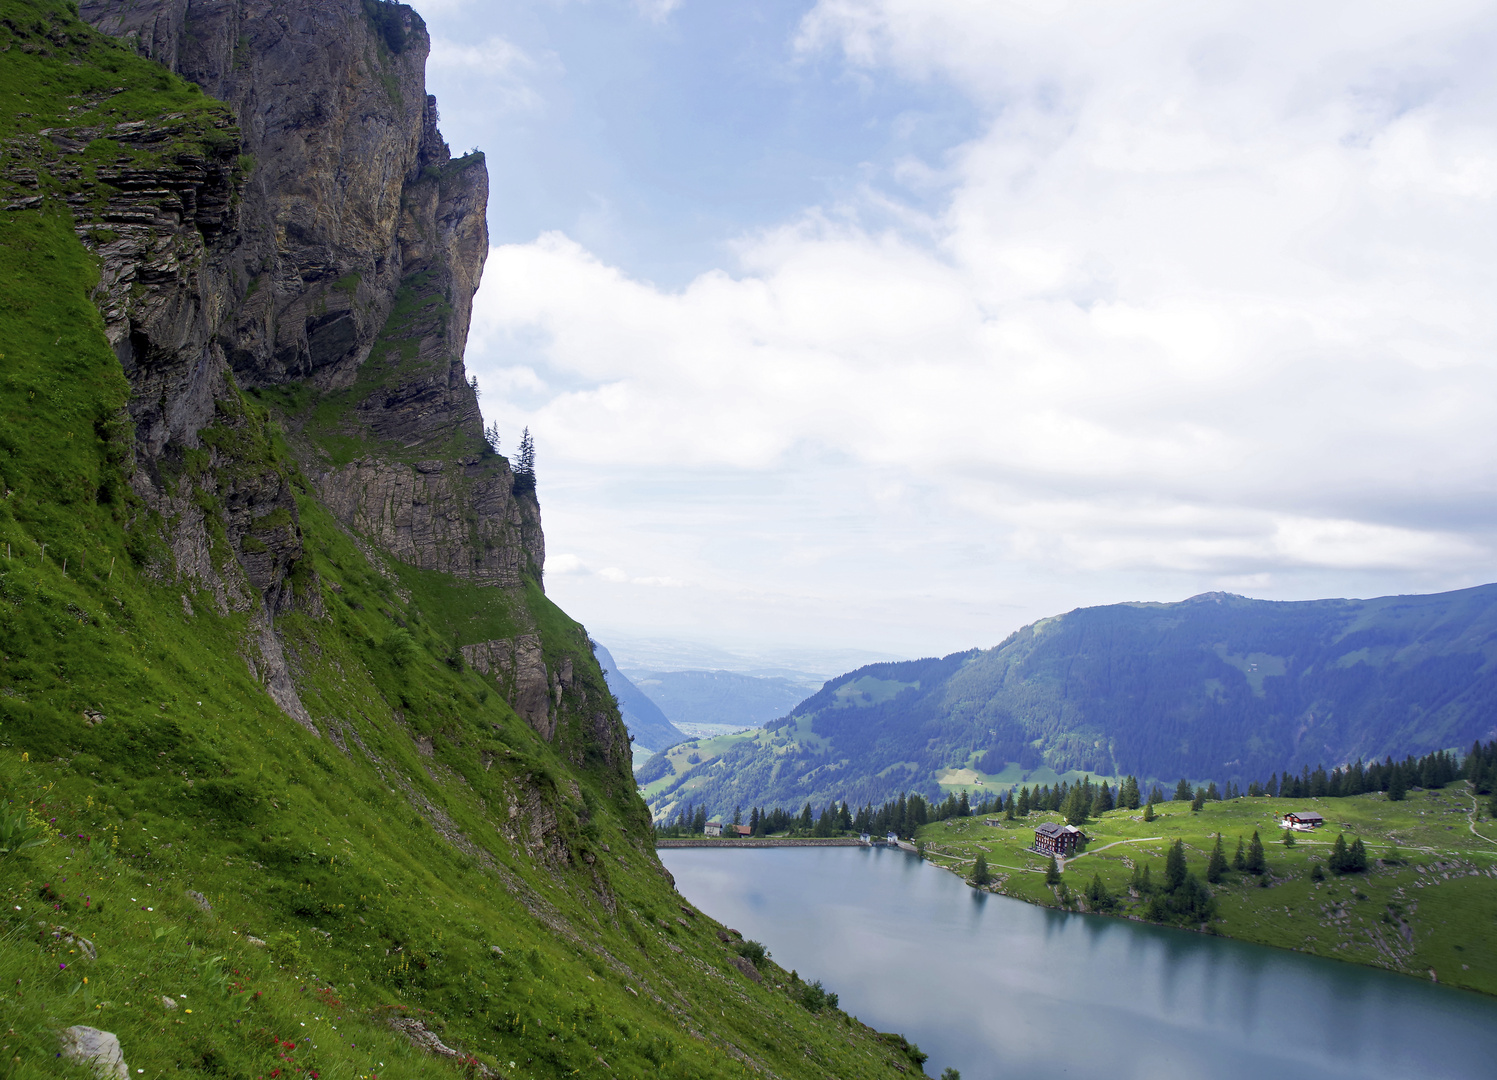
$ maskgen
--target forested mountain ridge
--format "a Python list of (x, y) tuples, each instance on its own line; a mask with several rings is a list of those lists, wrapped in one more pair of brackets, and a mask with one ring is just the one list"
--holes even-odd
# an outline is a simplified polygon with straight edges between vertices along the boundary
[(0, 1010), (8, 1078), (92, 1075), (58, 1036), (74, 1026), (114, 1032), (132, 1075), (466, 1077), (811, 1075), (890, 1076), (909, 1068), (911, 1051), (830, 1008), (812, 1012), (787, 972), (745, 960), (726, 930), (683, 902), (658, 860), (632, 777), (627, 735), (583, 629), (547, 599), (536, 475), (486, 437), (462, 359), (472, 297), (486, 252), (484, 157), (449, 155), (423, 82), (430, 37), (412, 8), (376, 0), (84, 0), (10, 0), (0, 0), (0, 677)]
[(639, 775), (658, 816), (691, 799), (723, 813), (736, 806), (821, 806), (834, 799), (876, 804), (905, 788), (937, 797), (940, 779), (1009, 783), (1035, 770), (1113, 776), (1248, 783), (1281, 770), (1464, 747), (1497, 731), (1497, 586), (1489, 585), (1444, 594), (1278, 603), (1213, 592), (1176, 603), (1132, 603), (1080, 609), (1024, 627), (994, 649), (958, 653), (939, 659), (871, 665), (832, 680), (761, 738), (739, 741), (685, 774), (669, 775), (653, 761)]

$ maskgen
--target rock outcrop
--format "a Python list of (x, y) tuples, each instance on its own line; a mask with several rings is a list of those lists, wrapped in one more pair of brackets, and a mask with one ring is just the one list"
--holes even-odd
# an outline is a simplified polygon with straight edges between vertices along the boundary
[[(550, 739), (555, 731), (551, 678), (545, 665), (540, 638), (535, 635), (520, 635), (515, 638), (486, 641), (463, 647), (461, 651), (466, 662), (482, 675), (493, 678), (515, 711), (543, 737)], [(570, 683), (570, 660), (567, 669)]]
[[(423, 86), (429, 39), (422, 19), (409, 6), (384, 0), (330, 0), (290, 5), (274, 0), (81, 0), (80, 15), (227, 103), (208, 130), (184, 131), (182, 117), (106, 131), (48, 132), (63, 152), (103, 137), (121, 144), (120, 167), (97, 175), (110, 194), (102, 210), (92, 192), (77, 202), (79, 234), (101, 259), (97, 302), (131, 388), (135, 489), (169, 538), (156, 571), (210, 594), (218, 610), (252, 613), (246, 659), (284, 711), (311, 728), (274, 635), (274, 619), (290, 609), (321, 616), (320, 588), (304, 563), (294, 486), (298, 466), (343, 524), (402, 562), (466, 577), (477, 585), (513, 588), (542, 577), (545, 557), (538, 504), (484, 439), (476, 392), (462, 364), (472, 302), (486, 253), (487, 170), (481, 153), (453, 159), (438, 130), (436, 103)], [(296, 384), (298, 396), (274, 400), (299, 462), (278, 461), (264, 416), (240, 395)], [(127, 150), (187, 141), (195, 150), (162, 155), (144, 169)]]

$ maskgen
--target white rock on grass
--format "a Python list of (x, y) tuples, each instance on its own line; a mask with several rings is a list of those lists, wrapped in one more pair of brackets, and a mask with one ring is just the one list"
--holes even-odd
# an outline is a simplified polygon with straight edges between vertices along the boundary
[(178, 1002), (169, 996), (163, 996), (161, 999), (161, 1003), (164, 1008), (169, 1011), (176, 1010), (178, 1007)]
[(191, 890), (186, 890), (185, 894), (187, 898), (193, 901), (199, 909), (205, 912), (211, 912), (212, 908), (211, 904), (202, 893)]
[(82, 1025), (70, 1027), (61, 1033), (62, 1057), (90, 1065), (101, 1080), (127, 1080), (129, 1074), (118, 1038), (115, 1034)]

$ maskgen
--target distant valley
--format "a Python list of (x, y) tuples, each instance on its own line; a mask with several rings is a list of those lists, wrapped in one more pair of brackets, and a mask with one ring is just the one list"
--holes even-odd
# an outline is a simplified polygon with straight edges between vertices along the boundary
[(657, 819), (693, 802), (725, 815), (738, 806), (822, 806), (833, 800), (876, 804), (905, 790), (940, 798), (951, 791), (1092, 776), (1246, 784), (1279, 771), (1460, 747), (1496, 734), (1497, 585), (1432, 595), (1284, 603), (1214, 592), (1176, 603), (1132, 603), (1080, 609), (1027, 626), (996, 647), (923, 660), (868, 665), (838, 677), (760, 730), (681, 744), (641, 768), (636, 777)]
[(786, 668), (758, 674), (719, 670), (621, 670), (610, 650), (594, 640), (593, 648), (633, 742), (636, 768), (649, 760), (654, 754), (692, 739), (710, 738), (756, 728), (779, 717), (821, 685), (822, 678)]

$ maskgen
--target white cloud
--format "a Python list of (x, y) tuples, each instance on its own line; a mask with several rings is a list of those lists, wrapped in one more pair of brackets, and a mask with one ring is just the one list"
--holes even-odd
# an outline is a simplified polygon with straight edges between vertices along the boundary
[[(433, 37), (428, 65), (433, 77), (464, 78), (471, 94), (476, 88), (482, 95), (484, 108), (491, 111), (512, 112), (533, 112), (541, 106), (543, 100), (534, 86), (534, 77), (543, 65), (517, 45), (502, 37), (491, 36), (481, 42), (466, 43)], [(554, 58), (545, 62), (554, 66)]]
[(650, 21), (663, 22), (676, 10), (681, 6), (683, 0), (634, 0), (634, 5), (641, 15)]
[[(930, 527), (928, 559), (962, 569), (956, 550), (980, 537), (984, 558), (1050, 575), (1127, 571), (1172, 574), (1171, 582), (1284, 582), (1303, 571), (1391, 573), (1424, 574), (1435, 587), (1488, 574), (1497, 482), (1497, 310), (1491, 303), (1497, 235), (1497, 100), (1485, 54), (1497, 21), (1486, 5), (1152, 3), (1122, 6), (947, 0), (823, 0), (805, 20), (798, 46), (806, 54), (835, 50), (870, 76), (950, 80), (985, 108), (987, 125), (942, 168), (951, 199), (934, 219), (907, 214), (899, 231), (860, 228), (855, 205), (739, 239), (737, 264), (669, 292), (628, 276), (558, 233), (493, 251), (479, 299), (471, 364), (487, 382), (522, 343), (535, 406), (524, 413), (560, 483), (606, 467), (647, 503), (658, 478), (708, 470), (749, 477), (813, 469), (799, 480), (834, 503), (853, 488), (865, 496), (843, 519), (793, 543), (862, 563), (865, 572), (826, 595), (853, 596), (898, 563), (897, 524), (917, 489)], [(735, 572), (702, 542), (694, 551), (657, 547), (692, 563), (692, 581), (728, 581)], [(609, 564), (604, 511), (595, 512), (587, 558)], [(798, 530), (771, 499), (757, 505), (789, 535)], [(639, 581), (674, 564), (637, 573), (600, 569), (598, 579)]]

